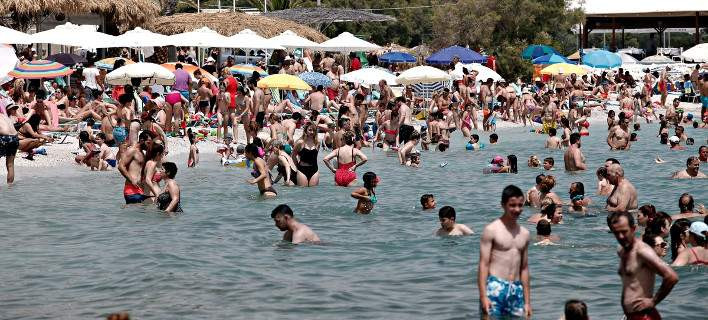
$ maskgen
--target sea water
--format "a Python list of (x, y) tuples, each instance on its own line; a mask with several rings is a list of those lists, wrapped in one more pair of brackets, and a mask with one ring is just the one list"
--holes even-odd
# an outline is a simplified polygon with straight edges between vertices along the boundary
[[(708, 130), (686, 129), (698, 142), (686, 151), (670, 151), (658, 142), (656, 125), (644, 125), (630, 152), (608, 152), (604, 123), (591, 126), (591, 137), (583, 137), (582, 146), (590, 170), (572, 175), (563, 171), (562, 151), (542, 149), (545, 138), (522, 128), (499, 130), (500, 144), (490, 146), (484, 133), (485, 149), (476, 153), (464, 150), (465, 142), (456, 131), (450, 152), (422, 152), (422, 169), (400, 167), (394, 154), (366, 149), (370, 161), (357, 170), (359, 177), (368, 170), (381, 176), (376, 207), (371, 215), (354, 215), (355, 200), (350, 197), (351, 188), (334, 187), (333, 175), (320, 163), (321, 186), (311, 188), (275, 186), (279, 196), (272, 200), (260, 200), (257, 187), (246, 183), (250, 175), (246, 169), (222, 167), (215, 155), (202, 154), (198, 168), (188, 169), (184, 157), (179, 157), (177, 180), (181, 186), (183, 214), (171, 217), (159, 213), (151, 206), (123, 206), (123, 180), (117, 172), (90, 172), (85, 168), (19, 170), (16, 185), (0, 189), (0, 319), (97, 319), (109, 313), (126, 310), (139, 319), (464, 319), (479, 318), (477, 278), (479, 235), (485, 225), (500, 215), (500, 192), (508, 183), (528, 190), (542, 169), (526, 167), (526, 160), (532, 153), (542, 159), (551, 155), (556, 161), (556, 192), (567, 202), (570, 182), (582, 181), (591, 200), (591, 217), (575, 218), (566, 214), (562, 225), (553, 226), (553, 233), (561, 237), (560, 246), (530, 246), (531, 301), (535, 319), (557, 319), (562, 313), (565, 300), (575, 298), (586, 301), (592, 319), (621, 319), (617, 243), (605, 225), (604, 197), (593, 195), (596, 187), (595, 170), (609, 157), (616, 157), (624, 166), (627, 178), (638, 188), (640, 205), (652, 202), (659, 210), (676, 214), (678, 197), (687, 191), (700, 203), (708, 202), (707, 181), (669, 180), (672, 171), (684, 168), (686, 157), (697, 154), (698, 146), (706, 140)], [(677, 268), (680, 281), (659, 308), (665, 319), (706, 319), (708, 278), (705, 267)], [(297, 219), (309, 225), (323, 241), (318, 245), (292, 245), (281, 242), (282, 235), (269, 216), (272, 209), (283, 202), (291, 206)], [(439, 238), (432, 235), (439, 226), (437, 211), (423, 212), (418, 199), (424, 193), (434, 193), (439, 208), (449, 204), (457, 209), (457, 222), (470, 226), (476, 233), (469, 237)], [(519, 174), (482, 175), (482, 170), (494, 155), (519, 157)], [(526, 207), (519, 222), (535, 236), (535, 226), (525, 221), (535, 210)], [(659, 165), (653, 162), (657, 154), (668, 162)]]

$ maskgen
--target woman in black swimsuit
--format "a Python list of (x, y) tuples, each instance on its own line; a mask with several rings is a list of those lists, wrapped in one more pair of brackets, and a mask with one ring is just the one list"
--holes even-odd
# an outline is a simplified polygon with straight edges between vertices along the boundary
[(294, 159), (296, 159), (298, 172), (297, 177), (297, 185), (306, 187), (311, 186), (315, 186), (319, 184), (319, 175), (317, 161), (318, 154), (320, 143), (318, 139), (317, 128), (316, 124), (314, 122), (310, 122), (304, 126), (302, 137), (296, 142), (293, 154)]

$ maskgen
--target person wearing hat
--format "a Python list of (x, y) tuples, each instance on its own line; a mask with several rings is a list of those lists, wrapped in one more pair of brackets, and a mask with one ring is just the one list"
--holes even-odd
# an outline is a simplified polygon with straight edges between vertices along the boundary
[[(708, 177), (705, 174), (699, 171), (700, 165), (700, 161), (697, 156), (692, 156), (687, 159), (686, 164), (686, 168), (687, 169), (675, 172), (672, 176), (673, 179), (703, 179)], [(671, 137), (674, 138), (675, 136)]]
[(689, 230), (689, 236), (688, 241), (691, 246), (680, 252), (679, 254), (672, 264), (674, 267), (689, 265), (708, 265), (708, 242), (707, 238), (708, 232), (708, 225), (703, 222), (697, 221), (691, 223)]
[(680, 139), (679, 137), (674, 135), (669, 138), (670, 148), (670, 150), (676, 150), (681, 151), (686, 149), (685, 147), (680, 145)]
[(216, 60), (211, 56), (210, 56), (205, 59), (205, 62), (202, 68), (212, 75), (216, 73), (217, 69), (215, 64), (216, 62)]

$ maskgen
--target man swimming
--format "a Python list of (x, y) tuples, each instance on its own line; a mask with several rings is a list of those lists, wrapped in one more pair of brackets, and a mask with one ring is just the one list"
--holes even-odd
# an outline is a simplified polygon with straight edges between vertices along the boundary
[(607, 197), (607, 210), (610, 212), (625, 212), (631, 210), (637, 209), (637, 192), (635, 188), (624, 176), (624, 169), (618, 164), (611, 164), (607, 169), (607, 174), (606, 178), (610, 184), (614, 186), (612, 193)]
[[(621, 297), (622, 307), (627, 320), (655, 320), (662, 319), (655, 306), (662, 301), (670, 292), (679, 279), (677, 274), (660, 258), (656, 255), (655, 251), (641, 240), (635, 237), (636, 227), (635, 220), (631, 214), (624, 211), (611, 214), (607, 219), (609, 227), (620, 245), (616, 251), (621, 260), (618, 272), (622, 280), (623, 287)], [(662, 277), (662, 282), (658, 291), (654, 294), (654, 286), (656, 273)]]
[(480, 254), (478, 270), (478, 284), (480, 300), (480, 310), (484, 318), (492, 317), (530, 317), (532, 313), (530, 298), (530, 283), (528, 263), (528, 247), (530, 239), (529, 231), (516, 222), (523, 211), (524, 197), (523, 193), (517, 186), (509, 185), (502, 191), (501, 204), (504, 211), (503, 215), (485, 227), (480, 240)]
[(463, 236), (470, 235), (474, 233), (470, 228), (463, 224), (456, 223), (456, 213), (454, 208), (450, 206), (443, 206), (439, 211), (439, 218), (441, 227), (435, 233), (436, 236)]
[(706, 174), (699, 171), (700, 166), (700, 162), (699, 158), (695, 156), (692, 156), (687, 159), (686, 164), (686, 168), (687, 169), (675, 172), (672, 176), (673, 179), (702, 179), (707, 178)]
[(316, 233), (310, 229), (307, 225), (299, 222), (294, 218), (294, 214), (291, 208), (285, 204), (281, 204), (271, 211), (271, 217), (274, 221), (276, 227), (280, 230), (285, 232), (283, 236), (283, 241), (287, 241), (296, 244), (304, 242), (319, 242), (320, 240)]

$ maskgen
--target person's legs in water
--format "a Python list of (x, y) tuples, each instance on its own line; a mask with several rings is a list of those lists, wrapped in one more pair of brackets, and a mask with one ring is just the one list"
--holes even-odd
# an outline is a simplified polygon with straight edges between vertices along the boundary
[(0, 158), (5, 156), (6, 160), (7, 175), (6, 179), (8, 185), (14, 182), (14, 161), (16, 153), (19, 147), (19, 138), (15, 135), (0, 135)]

